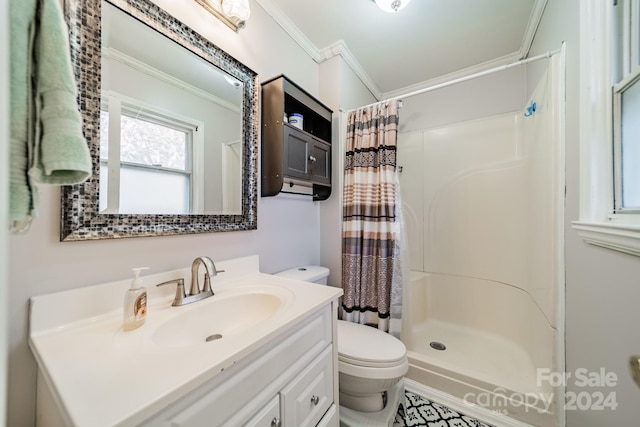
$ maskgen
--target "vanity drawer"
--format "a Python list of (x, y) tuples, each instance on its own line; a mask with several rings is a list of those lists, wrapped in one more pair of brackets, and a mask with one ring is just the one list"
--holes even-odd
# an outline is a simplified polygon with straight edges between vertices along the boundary
[[(329, 306), (302, 320), (301, 327), (283, 333), (266, 346), (266, 351), (255, 352), (250, 356), (220, 374), (146, 423), (145, 427), (170, 425), (177, 427), (190, 427), (213, 426), (236, 427), (244, 425), (253, 421), (254, 415), (260, 413), (283, 389), (289, 389), (290, 380), (295, 381), (312, 366), (315, 366), (319, 354), (324, 354), (332, 348), (332, 312)], [(290, 424), (283, 422), (283, 426), (300, 427), (294, 423)], [(270, 419), (266, 426), (271, 426)], [(284, 415), (281, 408), (282, 420)]]
[(330, 345), (286, 387), (281, 392), (282, 415), (287, 427), (316, 426), (334, 401), (333, 390), (333, 366), (332, 349)]
[(279, 397), (275, 396), (253, 417), (245, 424), (242, 427), (276, 427), (280, 421), (280, 404)]

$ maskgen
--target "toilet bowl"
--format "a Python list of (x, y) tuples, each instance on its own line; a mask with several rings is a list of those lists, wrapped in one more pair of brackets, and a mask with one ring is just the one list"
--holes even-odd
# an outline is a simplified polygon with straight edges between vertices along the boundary
[[(337, 325), (337, 337), (340, 405), (354, 411), (362, 413), (378, 413), (386, 409), (393, 416), (397, 410), (398, 402), (389, 403), (387, 396), (387, 392), (398, 385), (408, 370), (408, 361), (404, 344), (396, 338), (380, 330), (369, 326), (338, 320)], [(283, 271), (277, 274), (283, 276), (305, 281), (326, 285), (329, 269), (319, 266), (302, 266)]]
[(374, 412), (381, 411), (384, 407), (384, 393), (402, 379), (408, 370), (408, 363), (405, 346), (402, 342), (390, 335), (372, 327), (345, 321), (338, 320), (338, 358), (340, 405), (362, 412)]

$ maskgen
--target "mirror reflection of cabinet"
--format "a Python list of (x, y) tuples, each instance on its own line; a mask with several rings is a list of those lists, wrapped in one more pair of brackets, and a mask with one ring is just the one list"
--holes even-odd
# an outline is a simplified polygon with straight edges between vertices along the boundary
[[(326, 200), (331, 192), (331, 125), (332, 111), (290, 80), (284, 74), (262, 83), (262, 196), (273, 196), (281, 192), (312, 195), (314, 200)], [(302, 115), (302, 129), (287, 122), (284, 117), (291, 117), (295, 112)]]

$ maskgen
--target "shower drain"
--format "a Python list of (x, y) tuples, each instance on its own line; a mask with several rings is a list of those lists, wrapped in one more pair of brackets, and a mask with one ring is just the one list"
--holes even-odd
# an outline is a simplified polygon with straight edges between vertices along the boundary
[(441, 351), (446, 350), (446, 346), (442, 343), (435, 341), (433, 341), (429, 344), (433, 349)]

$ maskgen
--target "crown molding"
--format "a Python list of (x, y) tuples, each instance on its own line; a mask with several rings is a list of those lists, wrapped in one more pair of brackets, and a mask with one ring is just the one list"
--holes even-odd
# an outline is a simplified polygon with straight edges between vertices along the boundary
[(397, 97), (435, 85), (504, 65), (526, 58), (529, 54), (533, 41), (547, 4), (547, 0), (536, 0), (529, 18), (528, 24), (519, 49), (513, 53), (479, 64), (459, 70), (428, 80), (387, 92), (382, 93), (380, 99), (388, 99)]
[(316, 47), (310, 40), (291, 20), (283, 11), (270, 0), (255, 0), (291, 38), (295, 42), (316, 62), (319, 63), (323, 62), (322, 55), (319, 48)]
[(287, 34), (317, 63), (321, 63), (336, 56), (341, 56), (346, 63), (354, 72), (369, 91), (378, 99), (381, 93), (380, 90), (351, 52), (344, 41), (340, 40), (327, 47), (320, 49), (312, 43), (309, 39), (293, 22), (283, 11), (270, 0), (255, 0)]
[(340, 40), (325, 48), (320, 51), (322, 60), (323, 61), (327, 60), (339, 55), (356, 75), (363, 84), (371, 93), (375, 98), (379, 100), (382, 94), (382, 93), (378, 87), (355, 57), (343, 40)]
[(519, 60), (521, 53), (519, 50), (510, 54), (479, 64), (459, 70), (408, 86), (391, 91), (382, 93), (382, 99), (388, 99), (401, 97), (405, 94), (424, 89), (428, 87), (447, 82), (487, 70), (509, 64)]
[(548, 0), (536, 0), (530, 16), (520, 48), (521, 55), (519, 59), (525, 59), (529, 53), (544, 12), (547, 4)]
[(270, 0), (255, 0), (291, 38), (317, 63), (321, 63), (336, 56), (341, 56), (345, 62), (353, 71), (375, 98), (379, 100), (400, 96), (405, 93), (412, 92), (433, 85), (513, 62), (527, 57), (529, 52), (548, 0), (536, 0), (531, 13), (519, 50), (505, 56), (441, 76), (392, 91), (383, 93), (378, 87), (352, 53), (344, 41), (340, 40), (327, 47), (321, 49), (314, 45), (311, 41), (293, 22), (281, 9)]
[(183, 90), (186, 92), (219, 105), (224, 108), (232, 112), (241, 113), (241, 107), (190, 84), (182, 80), (155, 68), (114, 48), (102, 48), (102, 58), (115, 60), (136, 70), (158, 80)]

